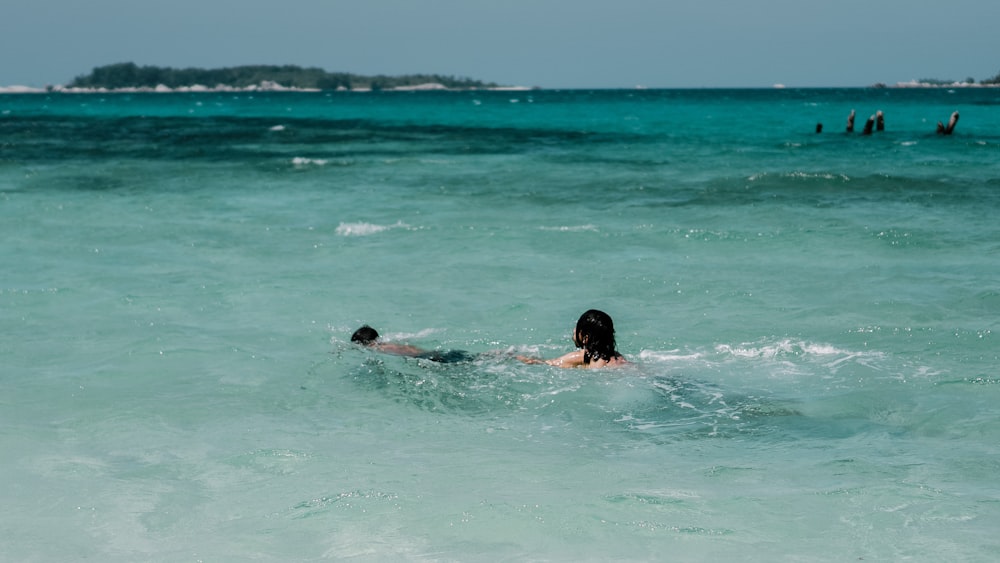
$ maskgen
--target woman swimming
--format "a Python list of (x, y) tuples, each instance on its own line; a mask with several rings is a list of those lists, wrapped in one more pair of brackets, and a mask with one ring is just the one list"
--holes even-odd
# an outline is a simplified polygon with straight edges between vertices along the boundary
[(574, 367), (597, 368), (624, 365), (629, 363), (616, 349), (613, 321), (607, 313), (595, 309), (591, 309), (584, 313), (579, 319), (573, 334), (573, 342), (579, 349), (554, 359), (546, 360), (521, 356), (517, 357), (520, 361), (531, 364), (538, 364), (543, 363), (558, 367)]

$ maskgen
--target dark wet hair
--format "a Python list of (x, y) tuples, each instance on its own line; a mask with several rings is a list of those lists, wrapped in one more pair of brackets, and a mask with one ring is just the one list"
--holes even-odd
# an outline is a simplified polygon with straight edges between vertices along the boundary
[(606, 313), (597, 309), (592, 309), (585, 312), (578, 320), (574, 334), (574, 342), (576, 346), (584, 350), (584, 363), (588, 364), (596, 360), (608, 361), (621, 356), (616, 349), (615, 334), (612, 318)]
[(379, 336), (378, 332), (368, 325), (364, 325), (354, 332), (351, 338), (352, 342), (365, 346), (372, 345)]

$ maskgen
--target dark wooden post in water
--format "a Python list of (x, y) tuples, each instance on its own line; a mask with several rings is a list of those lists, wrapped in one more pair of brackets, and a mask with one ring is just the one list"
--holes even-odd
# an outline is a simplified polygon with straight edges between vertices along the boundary
[(872, 133), (875, 122), (875, 115), (871, 115), (867, 120), (863, 130), (863, 135), (871, 135)]
[(959, 117), (959, 111), (954, 111), (950, 118), (947, 126), (944, 125), (939, 121), (937, 125), (937, 134), (951, 135), (954, 129), (957, 124)]

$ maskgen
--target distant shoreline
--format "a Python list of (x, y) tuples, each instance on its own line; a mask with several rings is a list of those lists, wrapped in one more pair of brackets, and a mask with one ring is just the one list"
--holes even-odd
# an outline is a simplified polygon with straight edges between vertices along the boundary
[[(517, 86), (502, 86), (455, 88), (450, 88), (439, 83), (430, 83), (379, 89), (367, 88), (344, 88), (330, 89), (287, 87), (271, 81), (264, 81), (259, 84), (242, 87), (236, 87), (222, 84), (211, 87), (200, 85), (185, 86), (173, 88), (162, 85), (154, 87), (98, 88), (75, 87), (59, 85), (41, 88), (18, 85), (0, 86), (0, 94), (81, 94), (188, 93), (206, 93), (303, 92), (307, 93), (330, 92), (351, 92), (360, 93), (378, 91), (382, 92), (475, 91), (525, 91), (548, 90), (552, 88)], [(931, 83), (912, 81), (897, 83), (893, 85), (879, 84), (843, 88), (872, 89), (965, 89), (998, 88), (1000, 84), (969, 83), (965, 82), (945, 83)], [(632, 87), (634, 88), (557, 88), (553, 90), (609, 89), (613, 90), (630, 89), (662, 89), (660, 88)], [(768, 87), (752, 87), (747, 89), (797, 89), (779, 85)], [(732, 89), (730, 88), (661, 88), (666, 89)], [(821, 89), (841, 87), (803, 87)]]
[(942, 83), (931, 83), (915, 81), (901, 82), (891, 86), (881, 85), (874, 85), (875, 88), (922, 88), (939, 89), (944, 88), (948, 89), (959, 88), (995, 88), (1000, 87), (1000, 83), (974, 83), (964, 82)]
[(341, 72), (329, 72), (321, 68), (292, 65), (248, 65), (218, 68), (180, 68), (140, 65), (130, 62), (125, 62), (95, 67), (90, 73), (82, 75), (63, 85), (50, 85), (40, 88), (19, 85), (0, 88), (0, 92), (15, 93), (140, 93), (237, 92), (317, 92), (340, 91), (408, 91), (520, 89), (529, 88), (509, 88), (500, 84), (467, 78), (434, 74), (411, 74), (395, 76), (378, 75), (370, 76)]
[(162, 85), (154, 87), (98, 88), (71, 87), (62, 85), (40, 88), (16, 85), (12, 86), (0, 86), (0, 94), (45, 94), (49, 93), (66, 94), (104, 94), (127, 93), (222, 93), (226, 92), (241, 93), (266, 92), (362, 92), (383, 91), (387, 92), (428, 91), (526, 91), (535, 90), (539, 88), (516, 86), (505, 86), (470, 88), (450, 88), (438, 83), (432, 83), (379, 89), (365, 88), (339, 88), (331, 90), (325, 90), (317, 88), (306, 88), (286, 87), (274, 82), (265, 81), (261, 83), (244, 87), (236, 87), (225, 85), (219, 85), (212, 87), (196, 85), (173, 88)]
[[(0, 86), (0, 94), (62, 93), (71, 94), (149, 93), (302, 92), (340, 92), (515, 91), (544, 90), (627, 90), (633, 88), (625, 87), (607, 88), (595, 87), (573, 88), (553, 88), (514, 86), (440, 74), (366, 75), (343, 72), (330, 72), (322, 68), (293, 65), (246, 65), (216, 68), (178, 68), (122, 62), (94, 67), (89, 74), (78, 76), (64, 85), (49, 85), (39, 88), (24, 85)], [(791, 87), (795, 89), (834, 88), (880, 89), (885, 88), (986, 88), (1000, 86), (1000, 73), (995, 77), (976, 82), (972, 77), (962, 81), (943, 80), (927, 77), (889, 84), (878, 82), (863, 86)], [(738, 89), (764, 89), (768, 87), (690, 87), (653, 89), (683, 89), (719, 90)], [(772, 89), (786, 89), (785, 84), (772, 84)], [(651, 89), (636, 84), (635, 90)]]

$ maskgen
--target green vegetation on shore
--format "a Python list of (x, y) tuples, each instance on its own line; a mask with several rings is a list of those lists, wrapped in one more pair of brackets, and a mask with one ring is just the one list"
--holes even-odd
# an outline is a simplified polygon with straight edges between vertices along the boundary
[[(977, 84), (976, 80), (972, 77), (968, 77), (963, 81), (948, 80), (929, 78), (920, 79), (916, 81), (916, 83), (929, 86), (950, 86), (958, 84), (973, 85)], [(1000, 85), (1000, 72), (997, 75), (991, 78), (984, 79), (979, 81), (978, 84), (991, 86)]]
[(284, 88), (329, 90), (344, 89), (360, 89), (385, 90), (418, 86), (428, 84), (439, 84), (450, 89), (478, 89), (499, 87), (494, 83), (487, 83), (477, 80), (430, 74), (423, 74), (396, 76), (368, 76), (338, 72), (329, 72), (315, 67), (307, 68), (291, 65), (256, 65), (211, 69), (189, 68), (180, 69), (154, 66), (140, 66), (130, 62), (96, 67), (88, 74), (77, 77), (68, 86), (72, 88), (98, 89), (155, 88), (161, 85), (172, 89), (196, 86), (246, 88), (264, 83), (274, 83)]
[(1000, 85), (1000, 72), (998, 74), (991, 78), (980, 81), (981, 84), (988, 85)]

